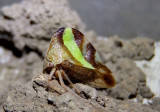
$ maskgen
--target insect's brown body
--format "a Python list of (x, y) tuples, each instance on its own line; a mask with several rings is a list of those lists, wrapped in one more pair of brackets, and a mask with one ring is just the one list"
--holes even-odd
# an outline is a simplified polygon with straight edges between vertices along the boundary
[[(91, 67), (86, 67), (85, 68), (85, 64), (84, 64), (74, 57), (76, 56), (72, 54), (77, 52), (72, 52), (68, 49), (67, 48), (64, 43), (63, 37), (65, 29), (66, 28), (61, 28), (54, 34), (51, 40), (51, 42), (45, 58), (43, 72), (46, 73), (50, 73), (53, 68), (56, 68), (56, 70), (63, 70), (72, 81), (79, 81), (87, 84), (97, 88), (109, 88), (114, 86), (115, 84), (115, 80), (112, 75), (111, 71), (105, 66), (101, 64), (98, 58), (98, 56), (95, 49), (92, 45), (92, 44), (88, 42), (82, 33), (77, 30), (72, 28), (73, 36), (74, 36), (74, 40), (76, 44), (80, 50), (86, 62), (90, 64), (89, 66), (91, 65)], [(56, 74), (54, 75), (57, 77), (58, 77)], [(65, 80), (64, 76), (63, 79)], [(63, 72), (62, 75), (63, 77)]]

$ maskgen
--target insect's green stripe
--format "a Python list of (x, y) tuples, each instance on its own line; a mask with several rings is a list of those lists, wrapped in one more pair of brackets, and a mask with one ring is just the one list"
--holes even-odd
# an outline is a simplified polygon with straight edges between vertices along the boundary
[(95, 69), (94, 68), (90, 63), (85, 60), (79, 48), (75, 42), (74, 40), (74, 36), (72, 32), (72, 28), (67, 28), (69, 27), (65, 28), (63, 36), (63, 40), (64, 44), (73, 56), (73, 57), (79, 61), (83, 66), (91, 69)]

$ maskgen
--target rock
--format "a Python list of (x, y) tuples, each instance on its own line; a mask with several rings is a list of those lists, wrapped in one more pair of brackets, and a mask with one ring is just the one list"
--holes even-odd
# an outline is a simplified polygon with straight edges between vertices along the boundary
[(146, 60), (150, 60), (154, 55), (154, 41), (150, 39), (146, 38), (138, 37), (140, 38), (136, 37), (138, 38), (134, 38), (132, 39), (124, 45), (124, 49), (126, 52), (129, 58), (135, 59), (138, 60), (142, 60), (142, 59)]
[(87, 98), (96, 99), (97, 98), (97, 94), (98, 94), (95, 88), (90, 87), (86, 85), (84, 85), (80, 83), (78, 84), (79, 83), (75, 84), (75, 87), (79, 90), (83, 90), (79, 92), (85, 95), (83, 96)]
[(149, 87), (146, 86), (146, 83), (140, 83), (139, 92), (139, 94), (143, 96), (143, 98), (148, 98), (148, 99), (153, 97), (154, 95), (151, 91)]
[[(0, 103), (1, 104), (0, 108), (2, 112), (5, 111), (28, 111), (26, 112), (33, 111), (40, 111), (59, 112), (57, 111), (66, 112), (82, 112), (80, 111), (89, 112), (103, 112), (107, 111), (112, 112), (118, 112), (122, 111), (129, 112), (131, 111), (136, 112), (138, 111), (145, 112), (155, 111), (146, 106), (142, 106), (141, 104), (137, 104), (133, 102), (128, 102), (116, 100), (107, 96), (105, 96), (101, 94), (97, 94), (97, 98), (95, 99), (86, 99), (82, 97), (81, 97), (74, 93), (66, 92), (62, 94), (60, 94), (54, 91), (48, 91), (45, 87), (44, 88), (42, 83), (40, 83), (34, 81), (38, 79), (36, 78), (24, 85), (18, 86), (14, 89), (7, 94), (9, 95), (4, 95)], [(92, 88), (84, 85), (80, 85), (82, 89), (83, 88), (89, 89)]]
[[(30, 53), (22, 58), (18, 58), (11, 54), (12, 55), (6, 55), (6, 56), (1, 59), (3, 59), (2, 64), (0, 64), (0, 96), (5, 92), (6, 92), (12, 88), (14, 88), (16, 84), (17, 85), (24, 84), (32, 79), (37, 73), (41, 73), (42, 69), (42, 61), (40, 57), (35, 53), (34, 52), (30, 52)], [(4, 54), (7, 54), (7, 50), (6, 50)], [(8, 52), (9, 54), (9, 51)]]
[[(135, 64), (134, 60), (139, 60), (141, 59), (148, 60), (153, 57), (154, 53), (154, 41), (144, 38), (137, 38), (130, 40), (124, 40), (115, 35), (115, 36), (112, 37), (108, 39), (99, 38), (95, 39), (99, 42), (93, 44), (97, 48), (101, 55), (103, 60), (106, 64), (111, 70), (116, 79), (117, 85), (113, 88), (107, 90), (107, 92), (103, 91), (104, 95), (109, 95), (115, 98), (123, 100), (132, 99), (136, 98), (138, 102), (142, 102), (143, 98), (149, 98), (153, 97), (153, 93), (150, 90), (146, 84), (146, 76), (142, 70)], [(146, 54), (144, 52), (145, 50)]]
[(123, 58), (124, 59), (119, 59), (118, 64), (117, 62), (115, 66), (115, 71), (113, 71), (113, 73), (116, 79), (117, 83), (118, 84), (114, 87), (108, 90), (108, 94), (113, 97), (119, 99), (131, 99), (135, 98), (139, 95), (140, 95), (145, 98), (150, 98), (154, 95), (153, 94), (150, 90), (145, 83), (146, 79), (145, 80), (145, 75), (136, 65), (131, 59)]
[[(17, 84), (20, 83), (18, 84), (22, 83), (22, 79), (20, 78), (18, 74), (20, 74), (22, 75), (20, 76), (24, 76), (25, 72), (26, 73), (24, 69), (21, 69), (21, 73), (20, 72), (18, 66), (20, 62), (14, 55), (13, 57), (12, 51), (10, 51), (2, 47), (0, 47), (0, 90), (1, 90), (0, 92), (0, 96), (5, 92), (12, 88)], [(13, 65), (12, 67), (13, 63), (17, 65), (17, 69), (16, 67), (15, 69), (16, 65), (14, 68)], [(23, 66), (22, 64), (21, 67)], [(22, 59), (21, 61), (23, 61)], [(19, 79), (16, 79), (17, 78)]]
[(124, 59), (119, 59), (115, 66), (115, 71), (112, 72), (115, 72), (116, 76), (117, 82), (120, 82), (127, 79), (128, 78), (134, 75), (136, 76), (139, 81), (138, 82), (140, 81), (143, 82), (147, 79), (145, 79), (145, 74), (140, 70), (132, 60), (127, 58), (122, 58)]
[(25, 0), (20, 3), (17, 3), (10, 6), (6, 6), (1, 9), (0, 22), (0, 85), (0, 97), (2, 93), (7, 91), (16, 85), (27, 82), (33, 78), (37, 73), (41, 73), (42, 69), (42, 60), (46, 53), (52, 35), (57, 29), (61, 27), (68, 26), (82, 30), (86, 29), (84, 25), (81, 21), (77, 13), (71, 10), (66, 0), (29, 0)]
[(135, 98), (137, 94), (139, 80), (138, 79), (134, 74), (132, 77), (131, 75), (128, 79), (127, 77), (127, 80), (122, 81), (121, 83), (112, 88), (110, 93), (108, 94), (111, 96), (117, 99), (128, 99)]
[(142, 69), (142, 71), (146, 74), (147, 78), (146, 79), (148, 88), (149, 86), (150, 88), (156, 97), (160, 97), (160, 87), (159, 89), (160, 81), (159, 73), (160, 63), (160, 57), (159, 59), (160, 55), (160, 51), (159, 53), (160, 49), (160, 42), (156, 42), (155, 45), (155, 56), (150, 60), (142, 60), (136, 61), (137, 66)]
[(58, 28), (68, 26), (76, 28), (82, 30), (84, 30), (84, 25), (79, 18), (76, 12), (72, 11), (69, 7), (67, 1), (63, 0), (34, 0), (25, 0), (20, 3), (15, 4), (10, 6), (6, 6), (1, 9), (2, 15), (1, 17), (0, 15), (0, 39), (10, 40), (15, 46), (15, 47), (21, 51), (25, 50), (27, 48), (25, 47), (30, 48), (30, 50), (38, 51), (39, 52), (44, 56), (48, 47), (50, 38), (51, 38), (53, 34)]
[(97, 49), (100, 53), (102, 53), (105, 62), (112, 61), (110, 62), (116, 63), (119, 58), (123, 58), (125, 57), (136, 60), (142, 60), (142, 59), (146, 60), (150, 60), (154, 55), (154, 41), (150, 39), (146, 38), (139, 37), (131, 39), (132, 40), (124, 40), (120, 38), (116, 35), (107, 39), (99, 38), (97, 40), (98, 42), (94, 44)]
[(153, 99), (152, 97), (152, 102), (151, 106), (156, 110), (160, 110), (160, 97), (154, 97)]

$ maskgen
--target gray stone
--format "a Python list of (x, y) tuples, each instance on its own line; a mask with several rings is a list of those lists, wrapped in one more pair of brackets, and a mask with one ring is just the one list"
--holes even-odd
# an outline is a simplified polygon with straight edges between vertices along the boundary
[(10, 6), (6, 6), (1, 9), (2, 13), (2, 16), (0, 16), (0, 39), (2, 38), (8, 40), (9, 40), (14, 44), (16, 48), (22, 51), (23, 50), (27, 48), (39, 52), (44, 56), (48, 47), (50, 38), (51, 38), (53, 34), (58, 28), (68, 26), (76, 28), (81, 30), (84, 29), (84, 25), (81, 21), (76, 13), (69, 8), (68, 3), (64, 0), (59, 1), (59, 0), (25, 0), (20, 3), (15, 4)]
[[(61, 111), (62, 112), (82, 112), (80, 111), (89, 112), (103, 112), (107, 111), (112, 112), (119, 112), (123, 111), (128, 112), (132, 111), (135, 112), (139, 111), (143, 112), (147, 112), (154, 111), (148, 107), (140, 105), (141, 104), (136, 104), (132, 102), (119, 101), (109, 97), (101, 94), (97, 94), (97, 98), (95, 100), (93, 99), (86, 99), (79, 96), (75, 93), (66, 92), (61, 94), (55, 92), (47, 91), (46, 92), (46, 88), (42, 86), (37, 83), (30, 81), (29, 83), (17, 87), (11, 91), (6, 95), (2, 99), (0, 103), (0, 108), (2, 112), (5, 111), (36, 111), (40, 112), (42, 111), (57, 112)], [(92, 88), (84, 85), (85, 87), (82, 88), (88, 88), (88, 89)], [(36, 78), (32, 80), (37, 80), (37, 78)], [(81, 87), (83, 86), (82, 84)]]

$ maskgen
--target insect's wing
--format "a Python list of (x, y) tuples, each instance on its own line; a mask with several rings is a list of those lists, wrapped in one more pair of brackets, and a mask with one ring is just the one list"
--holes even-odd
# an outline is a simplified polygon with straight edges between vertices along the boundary
[(100, 68), (95, 70), (84, 67), (77, 65), (74, 64), (66, 60), (67, 61), (63, 61), (60, 65), (65, 70), (69, 76), (69, 78), (72, 78), (72, 80), (78, 80), (83, 82), (93, 87), (100, 88), (109, 88), (114, 86), (115, 85), (115, 81), (110, 70), (104, 66), (100, 64), (99, 63)]
[(99, 63), (98, 65), (101, 66), (100, 68), (96, 70), (96, 72), (98, 76), (98, 78), (97, 78), (93, 81), (88, 82), (88, 84), (94, 87), (99, 88), (110, 88), (114, 86), (115, 86), (116, 82), (110, 70), (105, 66)]

